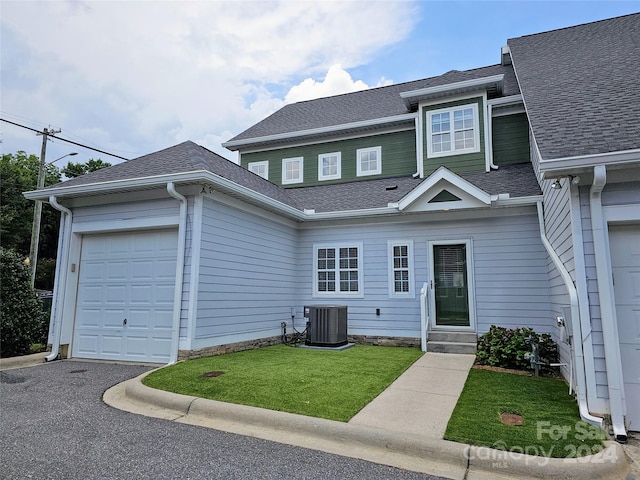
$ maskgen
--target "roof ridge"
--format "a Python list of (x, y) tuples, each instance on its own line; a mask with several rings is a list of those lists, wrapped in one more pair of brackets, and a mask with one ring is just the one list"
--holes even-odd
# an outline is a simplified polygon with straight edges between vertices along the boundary
[(585, 22), (580, 24), (557, 28), (541, 32), (534, 33), (510, 38), (507, 41), (538, 36), (561, 31), (569, 30), (573, 29), (610, 21), (638, 15), (640, 15), (640, 11), (635, 13), (627, 14), (614, 17), (597, 20), (589, 22)]

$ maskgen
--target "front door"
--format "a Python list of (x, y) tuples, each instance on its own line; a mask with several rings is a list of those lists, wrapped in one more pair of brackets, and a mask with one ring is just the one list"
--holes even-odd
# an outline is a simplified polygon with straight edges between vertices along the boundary
[(434, 328), (447, 328), (462, 329), (472, 327), (469, 297), (469, 285), (468, 250), (469, 242), (463, 243), (439, 244), (432, 244), (432, 297), (435, 308)]

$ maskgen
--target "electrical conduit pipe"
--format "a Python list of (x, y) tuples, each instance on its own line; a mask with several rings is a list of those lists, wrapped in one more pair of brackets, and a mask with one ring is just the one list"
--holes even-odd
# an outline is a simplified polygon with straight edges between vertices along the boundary
[(602, 428), (603, 419), (590, 414), (587, 403), (586, 388), (586, 382), (584, 362), (581, 330), (577, 291), (568, 271), (553, 248), (546, 235), (544, 221), (542, 202), (537, 201), (537, 209), (541, 240), (546, 250), (560, 274), (569, 294), (570, 299), (571, 317), (574, 345), (576, 376), (576, 395), (580, 416), (582, 420), (597, 427)]
[(187, 210), (187, 201), (185, 197), (176, 191), (175, 186), (173, 182), (168, 182), (166, 187), (169, 195), (176, 199), (180, 204), (179, 218), (178, 245), (175, 286), (174, 293), (174, 303), (171, 348), (169, 364), (176, 363), (178, 357), (179, 339), (180, 318), (182, 299), (184, 267), (186, 232)]
[(66, 288), (71, 236), (72, 218), (72, 214), (71, 210), (59, 204), (55, 196), (49, 196), (49, 204), (55, 209), (61, 212), (63, 222), (61, 227), (63, 232), (58, 244), (57, 257), (55, 295), (52, 302), (52, 316), (53, 322), (52, 343), (52, 352), (44, 358), (48, 362), (57, 359), (59, 353), (59, 349), (62, 329), (62, 309), (58, 307), (62, 304)]

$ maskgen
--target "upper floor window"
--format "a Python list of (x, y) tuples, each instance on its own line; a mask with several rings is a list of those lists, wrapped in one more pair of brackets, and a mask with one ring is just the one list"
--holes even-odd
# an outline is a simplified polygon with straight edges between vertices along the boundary
[(335, 153), (318, 154), (318, 179), (322, 180), (341, 179), (341, 152), (333, 152)]
[(347, 296), (359, 296), (362, 292), (362, 243), (331, 246), (318, 245), (314, 246), (315, 282), (314, 295)]
[(357, 165), (357, 176), (362, 176), (380, 174), (382, 173), (381, 145), (376, 147), (357, 149), (356, 153)]
[(303, 182), (303, 157), (297, 157), (293, 158), (287, 158), (282, 160), (282, 184), (288, 184), (299, 183)]
[(258, 162), (252, 162), (248, 164), (248, 170), (268, 180), (268, 169), (269, 161), (260, 161)]
[(427, 149), (429, 157), (435, 157), (477, 152), (480, 150), (478, 105), (476, 103), (467, 105), (436, 110), (427, 111)]

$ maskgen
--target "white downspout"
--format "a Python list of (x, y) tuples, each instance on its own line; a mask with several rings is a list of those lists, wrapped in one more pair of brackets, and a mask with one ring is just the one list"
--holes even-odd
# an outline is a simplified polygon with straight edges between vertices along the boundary
[(62, 312), (59, 307), (62, 303), (66, 289), (68, 266), (70, 247), (72, 220), (72, 214), (71, 210), (59, 204), (54, 195), (49, 197), (49, 204), (55, 209), (60, 211), (63, 217), (63, 222), (61, 226), (63, 233), (60, 238), (57, 253), (57, 259), (55, 283), (55, 295), (52, 302), (52, 309), (51, 318), (53, 319), (52, 346), (52, 352), (44, 358), (47, 362), (55, 360), (58, 356), (62, 329)]
[(588, 409), (586, 393), (586, 382), (581, 329), (577, 290), (568, 271), (553, 248), (546, 235), (544, 221), (542, 202), (538, 201), (537, 208), (541, 240), (546, 250), (560, 274), (567, 289), (570, 298), (571, 318), (574, 343), (575, 366), (576, 372), (576, 395), (581, 419), (586, 422), (601, 428), (603, 420), (590, 414)]
[(173, 182), (167, 182), (167, 192), (180, 203), (178, 241), (178, 246), (174, 298), (173, 321), (172, 329), (171, 348), (169, 364), (176, 363), (178, 356), (180, 319), (181, 313), (183, 284), (184, 264), (187, 220), (187, 201), (185, 197), (176, 191), (175, 186)]
[(492, 141), (493, 137), (492, 126), (492, 104), (487, 103), (485, 111), (485, 154), (487, 159), (486, 164), (486, 172), (500, 168), (494, 164)]
[(612, 274), (609, 262), (607, 262), (609, 249), (607, 244), (606, 225), (603, 215), (601, 197), (601, 193), (606, 183), (606, 167), (602, 165), (594, 166), (594, 177), (590, 192), (590, 209), (596, 268), (596, 275), (603, 333), (610, 410), (612, 426), (616, 440), (622, 443), (627, 442), (627, 435), (624, 423), (624, 406), (622, 373), (616, 317), (614, 306), (614, 297), (611, 280)]

